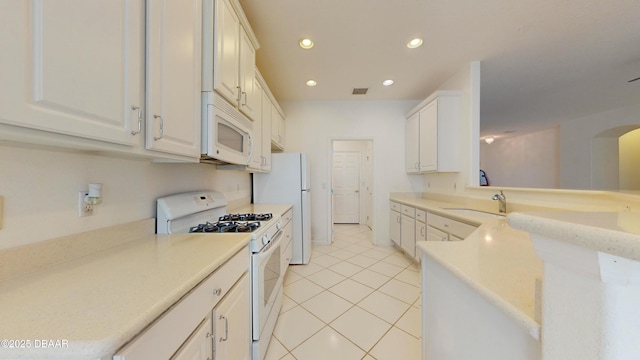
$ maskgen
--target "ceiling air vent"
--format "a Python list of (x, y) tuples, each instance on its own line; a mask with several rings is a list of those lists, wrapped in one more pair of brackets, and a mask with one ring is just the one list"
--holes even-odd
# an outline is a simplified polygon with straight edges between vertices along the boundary
[(354, 88), (352, 92), (353, 95), (366, 95), (368, 88)]

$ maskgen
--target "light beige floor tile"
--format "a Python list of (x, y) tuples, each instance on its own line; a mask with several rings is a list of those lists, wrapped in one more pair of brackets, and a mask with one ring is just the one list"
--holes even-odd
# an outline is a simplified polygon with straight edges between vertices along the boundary
[(306, 279), (302, 279), (295, 282), (284, 287), (284, 294), (290, 298), (297, 303), (301, 303), (322, 292), (325, 289)]
[(344, 250), (346, 249), (342, 249), (340, 250), (331, 252), (331, 253), (328, 254), (330, 255), (341, 260), (345, 260), (355, 256), (359, 254), (356, 253), (351, 251)]
[(330, 323), (354, 305), (353, 304), (339, 296), (329, 291), (324, 291), (301, 304), (303, 307), (326, 323)]
[(362, 255), (374, 258), (374, 259), (381, 260), (391, 255), (391, 254), (388, 253), (380, 250), (376, 247), (376, 248), (371, 249), (362, 253), (361, 255)]
[(417, 338), (421, 338), (421, 334), (422, 330), (421, 326), (422, 322), (421, 319), (422, 317), (420, 309), (412, 306), (407, 311), (396, 323), (395, 326), (416, 337)]
[(281, 314), (293, 308), (299, 304), (297, 303), (287, 296), (285, 295), (283, 295), (282, 306), (280, 311), (280, 315)]
[(421, 267), (420, 263), (415, 262), (411, 264), (407, 269), (418, 272), (419, 274), (421, 271)]
[(386, 322), (366, 311), (356, 306), (350, 309), (345, 313), (331, 323), (330, 326), (338, 331), (365, 351), (369, 351), (382, 337), (390, 328), (392, 325)]
[(371, 356), (372, 355), (367, 354), (362, 360), (377, 360)]
[(407, 360), (421, 360), (421, 344), (420, 340), (408, 334), (397, 328), (393, 327), (380, 341), (371, 351), (370, 354), (378, 360), (396, 360), (400, 359)]
[(413, 307), (422, 308), (422, 299), (420, 295), (419, 297), (412, 305)]
[(357, 255), (346, 260), (349, 262), (365, 268), (370, 266), (379, 261), (381, 261), (370, 257), (369, 257), (362, 255)]
[(378, 288), (391, 279), (390, 277), (381, 274), (368, 269), (365, 269), (353, 275), (351, 279), (370, 287), (374, 289)]
[(327, 326), (291, 352), (297, 359), (312, 360), (348, 360), (361, 359), (366, 353), (330, 327)]
[(310, 264), (302, 265), (290, 265), (288, 269), (288, 271), (292, 271), (304, 277), (305, 277), (323, 269), (323, 267), (313, 263), (308, 263)]
[(288, 269), (285, 274), (284, 281), (283, 280), (284, 285), (287, 285), (292, 283), (303, 278), (302, 276)]
[(317, 256), (320, 256), (320, 254), (325, 254), (334, 250), (332, 246), (330, 245), (315, 245), (317, 246), (313, 246), (313, 252), (317, 254)]
[(375, 291), (356, 305), (360, 307), (388, 322), (392, 324), (396, 322), (406, 311), (411, 306), (390, 296), (376, 291)]
[(326, 289), (329, 288), (346, 279), (346, 277), (331, 270), (327, 269), (324, 269), (320, 271), (308, 276), (307, 279), (321, 286)]
[(316, 257), (312, 262), (323, 267), (329, 267), (337, 263), (342, 261), (342, 260), (326, 254)]
[(331, 266), (329, 269), (346, 277), (349, 277), (363, 270), (363, 268), (354, 264), (344, 261)]
[(405, 268), (413, 262), (407, 255), (403, 254), (391, 254), (391, 255), (383, 259), (382, 261), (395, 265)]
[(330, 288), (329, 290), (339, 296), (355, 304), (366, 297), (374, 291), (374, 289), (359, 283), (355, 281), (350, 279), (346, 279), (346, 280)]
[(366, 240), (361, 240), (355, 243), (357, 245), (367, 248), (368, 250), (376, 248), (376, 244), (375, 246), (370, 239), (364, 239)]
[(288, 350), (278, 341), (278, 339), (272, 336), (270, 340), (268, 348), (264, 360), (278, 360), (287, 354), (288, 354)]
[(413, 304), (418, 298), (420, 294), (420, 288), (416, 286), (400, 281), (394, 278), (390, 280), (378, 289), (381, 292), (391, 296), (408, 304)]
[(274, 331), (274, 336), (289, 350), (293, 349), (321, 329), (325, 324), (301, 306), (298, 306), (285, 313), (280, 315), (276, 324)]
[(281, 358), (280, 360), (298, 360), (290, 353), (288, 353), (288, 354)]
[(376, 250), (389, 254), (400, 254), (401, 252), (398, 248), (392, 245), (386, 246), (385, 246), (380, 245), (375, 247)]
[(399, 266), (387, 263), (383, 261), (378, 262), (378, 263), (371, 265), (368, 269), (375, 271), (387, 276), (393, 277), (398, 274), (402, 271), (404, 270), (404, 268)]
[(415, 286), (421, 286), (421, 276), (420, 272), (417, 272), (408, 268), (407, 268), (395, 276), (395, 279), (402, 281)]
[(353, 252), (357, 254), (367, 251), (371, 249), (370, 247), (362, 246), (357, 244), (353, 244), (345, 248), (345, 250)]

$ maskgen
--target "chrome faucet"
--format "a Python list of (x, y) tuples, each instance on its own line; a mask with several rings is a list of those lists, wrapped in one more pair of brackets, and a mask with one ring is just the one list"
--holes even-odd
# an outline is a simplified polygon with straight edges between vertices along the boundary
[(500, 194), (497, 194), (493, 195), (492, 200), (498, 200), (499, 204), (499, 212), (502, 213), (506, 213), (506, 197), (501, 189)]

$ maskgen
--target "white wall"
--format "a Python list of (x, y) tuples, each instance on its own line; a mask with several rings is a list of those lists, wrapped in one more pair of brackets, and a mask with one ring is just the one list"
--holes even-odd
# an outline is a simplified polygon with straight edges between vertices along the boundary
[(552, 128), (516, 136), (498, 138), (491, 144), (486, 144), (483, 140), (480, 144), (480, 166), (486, 173), (491, 186), (523, 187), (532, 188), (559, 188), (559, 134), (558, 127)]
[(620, 181), (619, 186), (621, 190), (640, 190), (640, 129), (629, 132), (619, 138), (619, 157), (620, 161), (619, 176)]
[[(214, 165), (158, 163), (67, 152), (57, 150), (29, 148), (3, 144), (0, 148), (0, 196), (4, 196), (4, 217), (3, 226), (0, 230), (0, 250), (72, 234), (143, 219), (155, 217), (155, 199), (161, 196), (184, 191), (211, 189), (224, 192), (228, 200), (240, 202), (250, 198), (251, 189), (249, 173), (216, 170)], [(87, 190), (90, 182), (103, 182), (103, 203), (95, 207), (93, 216), (78, 218), (77, 211), (78, 191)]]
[(560, 165), (562, 170), (560, 182), (560, 187), (564, 189), (592, 189), (591, 181), (592, 165), (591, 157), (592, 149), (592, 140), (596, 135), (617, 127), (631, 126), (640, 127), (640, 104), (611, 110), (563, 122), (560, 125), (560, 153), (561, 161)]
[(314, 242), (326, 242), (329, 238), (329, 176), (331, 139), (373, 139), (373, 145), (374, 172), (373, 226), (374, 242), (378, 244), (389, 244), (388, 232), (389, 196), (391, 192), (422, 192), (421, 177), (406, 174), (404, 167), (405, 147), (405, 115), (419, 101), (364, 101), (316, 102), (284, 101), (280, 104), (286, 114), (286, 151), (291, 152), (306, 152), (311, 166), (312, 188), (312, 238)]

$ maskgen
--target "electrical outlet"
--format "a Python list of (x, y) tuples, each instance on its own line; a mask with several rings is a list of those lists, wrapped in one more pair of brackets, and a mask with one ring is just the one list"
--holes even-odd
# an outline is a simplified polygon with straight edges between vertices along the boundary
[(84, 201), (84, 197), (88, 195), (88, 191), (82, 191), (78, 193), (78, 217), (82, 217), (89, 216), (93, 215), (93, 206), (85, 203)]

